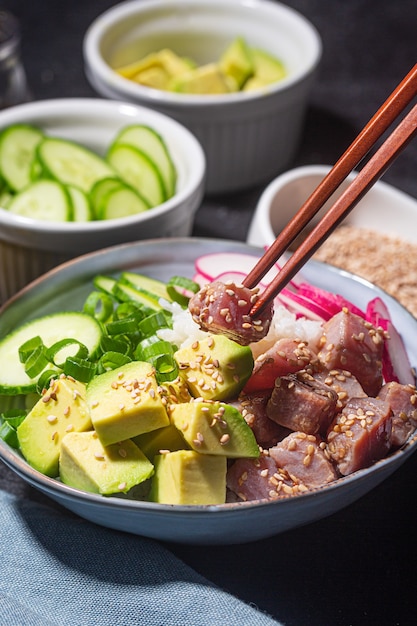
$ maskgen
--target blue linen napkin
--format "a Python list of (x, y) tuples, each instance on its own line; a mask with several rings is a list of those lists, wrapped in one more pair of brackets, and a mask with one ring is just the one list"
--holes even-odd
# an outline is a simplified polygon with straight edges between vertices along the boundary
[(7, 626), (132, 626), (142, 624), (153, 626), (279, 626), (279, 622), (217, 587), (189, 567), (156, 541), (100, 527), (72, 515), (63, 513), (53, 508), (0, 491), (0, 624)]

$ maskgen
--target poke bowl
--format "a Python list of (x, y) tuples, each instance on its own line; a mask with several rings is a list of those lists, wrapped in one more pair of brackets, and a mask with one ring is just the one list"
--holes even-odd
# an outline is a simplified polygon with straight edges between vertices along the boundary
[[(191, 232), (194, 216), (204, 194), (205, 159), (201, 146), (191, 133), (177, 122), (157, 112), (136, 105), (91, 98), (64, 98), (21, 104), (0, 112), (1, 191), (0, 210), (0, 302), (4, 302), (27, 283), (62, 262), (81, 254), (111, 245), (153, 237), (188, 236)], [(136, 159), (141, 152), (142, 164), (130, 162), (139, 189), (126, 191), (126, 186), (104, 186), (121, 178), (113, 165), (109, 168), (108, 155), (111, 144), (119, 142), (121, 130), (140, 129), (150, 136), (173, 177), (170, 189), (166, 188), (162, 175), (162, 160), (156, 168), (154, 158), (148, 157), (143, 136), (137, 153), (132, 143), (129, 154)], [(39, 161), (40, 145), (63, 149), (63, 154), (47, 157), (52, 169)], [(143, 202), (144, 166), (152, 176), (152, 200)], [(60, 163), (69, 164), (65, 170), (58, 171)], [(97, 195), (102, 179), (105, 183)], [(73, 151), (68, 160), (68, 147)]]
[[(0, 459), (26, 482), (64, 507), (86, 519), (103, 526), (157, 539), (190, 544), (224, 544), (243, 543), (265, 538), (318, 520), (342, 509), (362, 497), (387, 478), (415, 452), (417, 440), (413, 425), (399, 446), (388, 450), (373, 462), (313, 488), (302, 489), (277, 495), (277, 487), (273, 497), (243, 498), (237, 493), (221, 502), (186, 504), (154, 501), (134, 490), (108, 495), (73, 486), (53, 475), (46, 475), (29, 464), (18, 448), (0, 439)], [(241, 270), (262, 254), (262, 249), (242, 243), (201, 239), (174, 238), (167, 240), (160, 239), (125, 244), (90, 253), (62, 265), (36, 280), (22, 290), (0, 310), (0, 352), (5, 338), (18, 328), (40, 318), (64, 312), (79, 312), (97, 284), (97, 277), (109, 277), (117, 282), (123, 272), (130, 272), (168, 283), (173, 276), (195, 281), (207, 260), (215, 261), (215, 266), (226, 270), (228, 260), (230, 272), (236, 274), (236, 259)], [(388, 380), (393, 377), (393, 372), (411, 389), (417, 358), (417, 321), (397, 301), (366, 281), (322, 263), (310, 260), (302, 270), (302, 284), (312, 286), (316, 293), (339, 294), (340, 315), (366, 309), (371, 301), (382, 325), (388, 319), (395, 349), (390, 349)], [(14, 405), (14, 396), (5, 393), (2, 386), (0, 409), (3, 417)], [(313, 326), (321, 323), (315, 314), (309, 321)], [(300, 340), (302, 326), (298, 326), (296, 341)], [(255, 465), (262, 457), (252, 460)], [(189, 330), (184, 328), (185, 335), (190, 335)], [(328, 295), (328, 303), (335, 301)], [(299, 318), (293, 316), (291, 324)], [(400, 360), (404, 367), (397, 367)]]
[[(184, 0), (180, 3), (163, 0), (134, 0), (120, 3), (98, 16), (89, 27), (85, 35), (83, 52), (87, 79), (101, 96), (141, 104), (167, 114), (188, 128), (200, 141), (207, 159), (206, 191), (212, 194), (232, 192), (264, 183), (283, 170), (293, 157), (298, 147), (309, 97), (321, 57), (321, 38), (314, 26), (300, 13), (282, 3), (259, 0), (248, 2), (244, 0)], [(259, 50), (280, 63), (279, 79), (251, 90), (230, 88), (230, 79), (223, 90), (218, 85), (225, 83), (213, 68), (226, 50), (235, 41), (244, 44), (246, 58), (247, 47)], [(162, 88), (159, 80), (137, 81), (137, 73), (120, 73), (120, 69), (143, 59), (148, 63), (155, 54), (176, 54), (174, 64), (162, 63), (164, 72), (175, 65), (175, 76), (179, 64), (185, 59), (208, 69), (201, 79), (192, 83), (194, 91), (177, 85), (174, 90)], [(241, 55), (233, 56), (232, 66), (239, 67)]]

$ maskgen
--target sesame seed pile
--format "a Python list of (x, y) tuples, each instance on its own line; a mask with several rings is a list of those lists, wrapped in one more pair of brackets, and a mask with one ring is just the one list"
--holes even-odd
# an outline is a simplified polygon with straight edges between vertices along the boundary
[(390, 295), (394, 297), (417, 318), (417, 245), (405, 241), (399, 238), (381, 234), (371, 230), (348, 226), (341, 226), (325, 241), (316, 253), (314, 258), (348, 271), (368, 280), (384, 290)]

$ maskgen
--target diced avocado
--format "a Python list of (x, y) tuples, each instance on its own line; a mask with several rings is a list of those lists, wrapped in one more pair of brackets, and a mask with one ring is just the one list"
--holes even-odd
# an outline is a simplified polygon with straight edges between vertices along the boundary
[(224, 74), (220, 69), (216, 63), (211, 63), (196, 68), (178, 76), (173, 78), (168, 85), (169, 90), (177, 92), (195, 94), (223, 94), (239, 90), (236, 81), (231, 77)]
[(238, 89), (241, 89), (244, 84), (254, 73), (254, 65), (250, 51), (245, 39), (241, 37), (237, 37), (227, 48), (220, 58), (219, 62), (219, 66), (222, 72), (228, 76), (231, 76), (236, 82)]
[(250, 52), (251, 54), (254, 66), (254, 75), (248, 79), (243, 87), (243, 91), (247, 91), (260, 88), (267, 85), (281, 80), (286, 77), (287, 72), (283, 64), (280, 60), (268, 53), (258, 48), (251, 48)]
[(166, 89), (171, 77), (162, 66), (157, 65), (157, 66), (152, 67), (142, 70), (133, 76), (132, 80), (142, 85), (155, 89), (166, 90)]
[(149, 478), (153, 473), (153, 465), (136, 445), (130, 439), (104, 447), (95, 432), (90, 431), (81, 433), (69, 433), (62, 440), (59, 469), (62, 482), (75, 488), (90, 492), (108, 495), (119, 493), (125, 493), (135, 486)]
[(85, 398), (85, 385), (70, 378), (61, 377), (54, 381), (43, 396), (37, 402), (17, 429), (18, 440), (22, 454), (31, 466), (47, 476), (56, 477), (59, 472), (58, 464), (62, 439), (69, 431), (85, 431), (92, 427), (89, 410)]
[(151, 53), (146, 56), (142, 59), (115, 70), (124, 77), (153, 88), (162, 89), (166, 89), (170, 80), (174, 77), (182, 74), (188, 71), (194, 67), (193, 63), (190, 59), (181, 57), (171, 50), (164, 49), (157, 52)]
[(174, 425), (171, 424), (167, 426), (141, 435), (137, 437), (133, 438), (134, 443), (140, 448), (150, 461), (153, 461), (155, 456), (167, 451), (174, 451), (184, 449), (188, 449), (189, 447), (181, 433)]
[(184, 379), (193, 397), (202, 397), (209, 400), (224, 400), (237, 396), (251, 375), (254, 363), (253, 355), (249, 346), (242, 346), (222, 335), (209, 335), (209, 336), (184, 348), (180, 348), (174, 355), (179, 367), (181, 377)]
[(246, 457), (257, 458), (260, 453), (254, 434), (239, 411), (235, 407), (219, 402), (209, 402), (193, 401), (189, 403), (176, 405), (171, 411), (171, 421), (181, 432), (184, 438), (190, 447), (201, 454), (219, 455), (231, 458)]
[(164, 504), (199, 505), (224, 504), (226, 496), (226, 481), (227, 461), (225, 457), (218, 456), (202, 455), (194, 451), (181, 450), (155, 457), (155, 471), (150, 492), (150, 500), (156, 502)]
[(92, 423), (103, 445), (108, 445), (134, 437), (169, 424), (169, 420), (166, 410), (159, 393), (154, 371), (152, 366), (148, 362), (134, 361), (115, 369), (108, 371), (93, 378), (87, 386), (87, 402), (90, 409)]
[(192, 398), (187, 385), (184, 380), (180, 377), (179, 377), (173, 381), (168, 382), (168, 381), (161, 383), (159, 389), (162, 397), (166, 402), (167, 409), (169, 414), (169, 409), (171, 405), (185, 402), (189, 402)]

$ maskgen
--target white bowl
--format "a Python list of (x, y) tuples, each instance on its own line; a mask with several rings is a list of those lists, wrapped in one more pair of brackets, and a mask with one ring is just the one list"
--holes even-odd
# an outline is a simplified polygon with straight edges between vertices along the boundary
[[(273, 180), (265, 189), (259, 199), (248, 231), (247, 242), (253, 245), (265, 246), (270, 245), (330, 170), (329, 165), (313, 165), (292, 169)], [(412, 243), (417, 243), (417, 203), (415, 199), (383, 181), (378, 181), (367, 193), (345, 219), (344, 224), (372, 230), (391, 236), (395, 236)], [(351, 174), (313, 219), (310, 224), (315, 225), (348, 185), (355, 175)]]
[[(169, 115), (189, 128), (201, 142), (207, 158), (207, 192), (212, 193), (235, 191), (268, 181), (287, 166), (297, 150), (310, 91), (321, 55), (321, 40), (315, 28), (299, 13), (282, 4), (265, 0), (183, 0), (177, 3), (170, 0), (133, 0), (121, 3), (102, 14), (91, 25), (84, 38), (84, 54), (86, 75), (93, 87), (103, 96), (144, 104)], [(217, 60), (224, 49), (239, 35), (244, 37), (250, 45), (264, 49), (282, 60), (288, 70), (287, 78), (258, 91), (212, 96), (178, 94), (144, 87), (120, 76), (113, 69), (165, 47), (171, 48), (201, 64)]]
[[(103, 526), (162, 540), (194, 544), (235, 544), (262, 539), (320, 519), (342, 509), (365, 495), (389, 476), (414, 454), (417, 447), (417, 435), (413, 435), (402, 448), (368, 468), (357, 471), (326, 486), (297, 496), (269, 502), (253, 501), (207, 506), (166, 505), (139, 501), (118, 497), (105, 497), (72, 488), (31, 468), (19, 453), (0, 439), (0, 458), (25, 481), (63, 506), (84, 518)], [(116, 274), (127, 269), (165, 280), (173, 275), (194, 276), (195, 261), (200, 255), (219, 252), (242, 252), (260, 255), (261, 249), (234, 242), (182, 238), (141, 242), (111, 248), (76, 259), (50, 272), (22, 291), (0, 311), (0, 338), (29, 319), (60, 310), (78, 310), (91, 290), (93, 277), (98, 274)], [(396, 301), (366, 281), (321, 263), (310, 261), (303, 269), (304, 278), (319, 287), (341, 294), (363, 309), (369, 301), (378, 295), (388, 306), (394, 325), (401, 331), (412, 367), (417, 367), (417, 321)], [(7, 406), (7, 397), (0, 397), (0, 413)]]
[(119, 219), (84, 222), (54, 223), (22, 217), (0, 208), (0, 302), (6, 300), (25, 284), (61, 262), (82, 253), (100, 249), (111, 245), (159, 236), (187, 236), (191, 233), (195, 212), (200, 205), (204, 192), (205, 158), (200, 144), (188, 130), (175, 121), (157, 112), (136, 105), (97, 99), (81, 99), (73, 98), (41, 101), (17, 106), (0, 112), (0, 130), (15, 123), (29, 123), (41, 128), (49, 135), (74, 140), (103, 155), (121, 127), (137, 123), (147, 124), (155, 129), (164, 139), (170, 151), (178, 173), (177, 191), (174, 196), (159, 206), (140, 214)]

